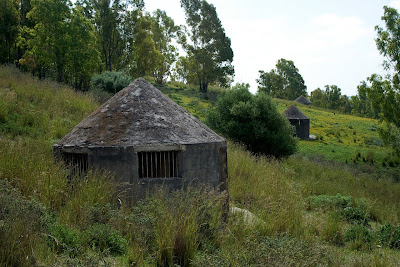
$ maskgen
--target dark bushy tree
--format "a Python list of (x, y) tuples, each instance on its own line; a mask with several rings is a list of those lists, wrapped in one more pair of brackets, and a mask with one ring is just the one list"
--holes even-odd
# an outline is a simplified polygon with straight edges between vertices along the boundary
[(210, 112), (207, 118), (207, 122), (214, 130), (236, 142), (240, 142), (246, 145), (248, 149), (256, 153), (260, 153), (277, 157), (284, 157), (295, 153), (297, 146), (297, 139), (293, 137), (294, 130), (287, 119), (283, 115), (279, 113), (275, 105), (267, 94), (261, 92), (256, 95), (252, 95), (248, 89), (248, 85), (238, 84), (232, 89), (226, 92), (217, 102), (214, 110)]
[(104, 71), (103, 73), (96, 75), (93, 76), (91, 81), (92, 89), (95, 90), (101, 90), (114, 94), (118, 92), (127, 86), (132, 82), (132, 78), (129, 76), (121, 72), (109, 71)]

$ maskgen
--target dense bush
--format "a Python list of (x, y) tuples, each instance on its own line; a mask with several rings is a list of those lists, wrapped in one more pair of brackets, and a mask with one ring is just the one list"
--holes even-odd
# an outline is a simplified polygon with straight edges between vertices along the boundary
[(121, 72), (109, 71), (105, 71), (100, 74), (96, 75), (93, 76), (91, 80), (91, 86), (93, 91), (100, 90), (105, 91), (114, 94), (121, 90), (127, 86), (132, 82), (132, 78), (129, 76)]
[(46, 233), (49, 218), (44, 207), (38, 202), (33, 200), (29, 200), (21, 195), (19, 191), (12, 187), (8, 181), (4, 179), (0, 179), (0, 266), (32, 266), (36, 265), (38, 248), (42, 242), (42, 233)]
[(359, 198), (353, 198), (349, 196), (342, 196), (340, 193), (335, 196), (323, 195), (313, 196), (308, 198), (308, 208), (311, 210), (321, 210), (325, 211), (332, 210), (338, 213), (342, 218), (351, 223), (358, 224), (363, 224), (367, 225), (371, 219), (369, 213), (370, 213), (366, 203), (365, 199)]
[(253, 96), (249, 91), (247, 86), (238, 84), (232, 89), (226, 92), (217, 102), (214, 110), (210, 112), (207, 119), (208, 123), (214, 130), (236, 142), (240, 142), (246, 145), (248, 149), (256, 153), (260, 153), (277, 157), (289, 156), (296, 151), (297, 141), (293, 136), (294, 130), (287, 119), (282, 116), (277, 110), (270, 97), (263, 93), (259, 93)]
[(345, 235), (345, 239), (346, 241), (351, 243), (350, 246), (354, 249), (371, 248), (371, 245), (373, 241), (373, 235), (370, 229), (367, 227), (363, 225), (354, 225), (346, 231)]
[(377, 235), (380, 243), (385, 246), (392, 248), (400, 249), (400, 226), (394, 226), (391, 224), (386, 224), (382, 226), (381, 227)]

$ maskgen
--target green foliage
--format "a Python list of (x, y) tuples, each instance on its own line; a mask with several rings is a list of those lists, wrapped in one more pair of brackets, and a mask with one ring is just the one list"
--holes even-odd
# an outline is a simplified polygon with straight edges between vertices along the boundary
[(19, 22), (18, 1), (12, 0), (2, 0), (0, 4), (0, 63), (12, 63), (13, 59), (12, 53), (14, 49), (17, 39), (19, 28)]
[(153, 35), (151, 31), (153, 24), (153, 20), (149, 13), (140, 17), (137, 21), (135, 26), (134, 35), (134, 45), (132, 49), (134, 63), (132, 67), (130, 67), (130, 72), (132, 76), (136, 77), (148, 75), (153, 75), (154, 71), (157, 67), (158, 62), (162, 61), (162, 55), (160, 51), (156, 49), (155, 43), (153, 39)]
[(391, 224), (384, 224), (386, 225), (382, 225), (377, 234), (378, 239), (381, 245), (389, 247), (392, 248), (400, 249), (400, 226), (395, 226)]
[(346, 231), (345, 236), (345, 240), (350, 243), (350, 247), (353, 249), (360, 249), (365, 248), (370, 249), (373, 241), (373, 235), (368, 227), (363, 225), (354, 225)]
[(97, 249), (106, 254), (110, 253), (112, 255), (120, 255), (125, 253), (127, 249), (128, 243), (126, 239), (117, 231), (113, 229), (108, 225), (102, 224), (93, 224), (87, 231), (87, 242), (90, 247)]
[(308, 200), (310, 209), (315, 209), (330, 210), (337, 211), (339, 216), (340, 215), (349, 222), (359, 224), (368, 224), (370, 219), (368, 210), (364, 199), (354, 199), (349, 196), (342, 196), (340, 193), (335, 196), (321, 195), (310, 197)]
[(367, 93), (369, 88), (366, 82), (362, 81), (360, 85), (358, 86), (357, 87), (358, 94), (356, 96), (352, 96), (350, 101), (352, 106), (352, 114), (359, 116), (373, 118), (377, 119), (378, 118), (379, 110), (374, 110), (372, 107), (372, 102), (370, 98), (369, 100)]
[(76, 257), (83, 253), (83, 242), (84, 242), (83, 238), (78, 230), (74, 229), (59, 223), (55, 223), (51, 225), (49, 231), (50, 233), (48, 237), (48, 241), (49, 245), (55, 252), (59, 254), (64, 253), (71, 257)]
[(398, 12), (395, 8), (384, 6), (384, 15), (381, 17), (385, 24), (385, 28), (378, 26), (375, 27), (378, 37), (376, 38), (376, 42), (379, 52), (385, 56), (384, 67), (388, 70), (392, 71), (394, 74), (384, 79), (377, 74), (373, 74), (368, 80), (371, 84), (371, 87), (367, 89), (368, 98), (371, 99), (374, 112), (380, 112), (380, 119), (384, 122), (383, 127), (379, 128), (379, 133), (386, 145), (390, 145), (398, 156), (400, 153), (400, 104), (399, 106), (400, 98), (400, 61), (398, 56), (400, 49), (400, 38), (398, 32), (398, 28), (400, 24), (400, 16)]
[(291, 100), (293, 100), (302, 95), (307, 95), (307, 88), (302, 77), (292, 61), (281, 58), (276, 64), (276, 69), (271, 70), (271, 72), (265, 72), (261, 70), (259, 72), (259, 79), (257, 79), (258, 87), (259, 92), (264, 92), (273, 97)]
[(159, 60), (157, 62), (157, 66), (154, 70), (153, 75), (157, 84), (163, 84), (165, 81), (165, 76), (170, 75), (171, 67), (176, 60), (178, 54), (177, 49), (172, 43), (172, 41), (176, 36), (180, 26), (175, 26), (173, 19), (167, 16), (166, 12), (158, 9), (153, 13), (152, 20), (152, 25), (153, 39), (155, 44), (155, 48), (160, 54)]
[(4, 179), (0, 179), (0, 264), (2, 266), (29, 266), (36, 265), (37, 261), (39, 247), (43, 242), (42, 237), (42, 233), (46, 231), (49, 222), (49, 218), (43, 205), (34, 200), (30, 200), (21, 195), (19, 191), (12, 187), (10, 183)]
[(354, 98), (349, 99), (346, 95), (341, 95), (341, 89), (335, 85), (326, 85), (324, 91), (319, 88), (311, 92), (311, 96), (310, 99), (314, 106), (338, 111), (349, 115), (352, 111), (353, 99), (357, 103), (359, 103), (359, 98)]
[(289, 123), (277, 110), (270, 97), (264, 93), (260, 93), (254, 96), (249, 92), (247, 87), (243, 85), (238, 85), (226, 92), (217, 102), (214, 110), (210, 112), (207, 120), (210, 126), (218, 132), (234, 141), (244, 143), (251, 151), (277, 157), (284, 157), (293, 154), (296, 150), (296, 140), (293, 136), (293, 128)]
[(196, 82), (199, 84), (201, 92), (207, 92), (209, 84), (218, 84), (223, 87), (229, 85), (229, 76), (234, 76), (234, 69), (232, 65), (233, 57), (233, 52), (231, 48), (231, 40), (226, 36), (220, 20), (217, 15), (216, 8), (211, 4), (204, 0), (181, 0), (181, 5), (184, 10), (186, 17), (186, 22), (191, 31), (185, 29), (185, 33), (181, 32), (179, 40), (187, 54), (187, 60), (191, 63), (187, 65), (190, 67), (189, 72), (195, 74), (197, 78)]
[(127, 86), (132, 82), (132, 78), (125, 74), (121, 72), (109, 71), (105, 71), (105, 72), (93, 76), (91, 80), (91, 85), (93, 90), (102, 90), (112, 94), (114, 94), (118, 92)]

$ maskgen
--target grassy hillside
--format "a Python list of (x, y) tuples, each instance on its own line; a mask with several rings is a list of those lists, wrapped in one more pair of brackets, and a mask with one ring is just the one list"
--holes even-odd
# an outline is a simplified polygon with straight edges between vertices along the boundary
[[(350, 163), (358, 163), (367, 162), (368, 164), (385, 165), (389, 165), (391, 158), (387, 158), (390, 151), (390, 149), (383, 147), (383, 143), (380, 139), (377, 132), (378, 120), (348, 115), (344, 115), (333, 111), (329, 111), (318, 109), (300, 104), (295, 104), (304, 114), (310, 118), (310, 133), (316, 136), (317, 140), (312, 142), (308, 141), (300, 141), (300, 152), (309, 155), (324, 155), (327, 159)], [(294, 102), (289, 101), (275, 100), (281, 113)], [(394, 162), (391, 164), (395, 165), (398, 163)]]
[[(282, 161), (254, 156), (239, 146), (229, 143), (228, 157), (230, 204), (248, 210), (259, 218), (249, 223), (240, 214), (230, 215), (226, 223), (221, 220), (222, 197), (215, 193), (192, 189), (187, 192), (178, 192), (169, 199), (161, 192), (131, 207), (115, 205), (115, 184), (108, 173), (91, 173), (84, 179), (67, 181), (68, 170), (52, 159), (51, 145), (98, 106), (91, 96), (74, 92), (70, 89), (51, 82), (38, 81), (12, 68), (0, 66), (0, 265), (29, 266), (166, 266), (176, 264), (183, 266), (288, 266), (309, 265), (360, 266), (399, 266), (400, 214), (400, 184), (384, 177), (378, 177), (372, 172), (367, 174), (342, 163), (329, 163), (325, 161), (311, 161), (301, 154)], [(205, 96), (191, 89), (166, 88), (165, 92), (187, 107), (192, 101), (194, 113), (201, 118), (218, 92)]]
[[(327, 160), (337, 161), (351, 165), (360, 165), (365, 169), (370, 170), (369, 166), (380, 172), (390, 173), (395, 179), (399, 179), (399, 168), (400, 160), (392, 156), (390, 148), (385, 147), (377, 132), (379, 124), (378, 120), (342, 114), (334, 111), (326, 110), (316, 107), (304, 105), (296, 103), (295, 105), (307, 116), (310, 118), (310, 133), (316, 136), (318, 140), (312, 141), (305, 141), (301, 140), (299, 143), (299, 153), (312, 158), (318, 157), (322, 157)], [(215, 103), (219, 95), (223, 93), (223, 90), (216, 88), (212, 88), (208, 94), (202, 94), (195, 88), (177, 83), (170, 83), (158, 88), (172, 99), (200, 119), (204, 121), (207, 113)], [(273, 99), (277, 106), (279, 111), (282, 112), (295, 102), (278, 99)]]

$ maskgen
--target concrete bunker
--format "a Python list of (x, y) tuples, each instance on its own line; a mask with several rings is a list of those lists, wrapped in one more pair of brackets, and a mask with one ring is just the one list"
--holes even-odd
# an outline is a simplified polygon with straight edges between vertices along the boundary
[(300, 103), (304, 105), (311, 105), (312, 103), (311, 101), (302, 95), (301, 96), (295, 99), (294, 102)]
[(309, 139), (310, 119), (299, 110), (296, 106), (292, 105), (282, 113), (288, 118), (288, 119), (293, 126), (295, 126), (296, 131), (295, 136), (299, 137), (301, 139)]
[(131, 200), (136, 200), (144, 197), (155, 188), (162, 186), (169, 191), (179, 190), (186, 185), (204, 185), (227, 192), (227, 146), (225, 140), (142, 78), (141, 77), (119, 92), (76, 126), (53, 147), (54, 155), (66, 163), (74, 166), (79, 173), (83, 173), (90, 169), (102, 169), (111, 171)]

